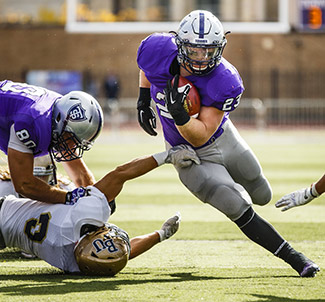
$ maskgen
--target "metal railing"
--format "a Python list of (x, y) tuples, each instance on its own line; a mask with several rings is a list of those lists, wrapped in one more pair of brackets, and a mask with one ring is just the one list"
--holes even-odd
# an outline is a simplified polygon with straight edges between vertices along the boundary
[[(325, 99), (267, 99), (263, 100), (256, 98), (252, 99), (244, 98), (241, 102), (240, 106), (234, 111), (230, 113), (231, 119), (237, 124), (253, 127), (260, 129), (272, 126), (286, 126), (290, 127), (303, 126), (325, 126)], [(114, 123), (118, 123), (117, 127), (126, 123), (131, 123), (136, 122), (137, 118), (136, 103), (136, 98), (124, 98), (119, 100), (118, 105), (114, 112), (107, 116), (107, 120), (110, 124)], [(104, 104), (104, 99), (100, 99), (101, 104)]]

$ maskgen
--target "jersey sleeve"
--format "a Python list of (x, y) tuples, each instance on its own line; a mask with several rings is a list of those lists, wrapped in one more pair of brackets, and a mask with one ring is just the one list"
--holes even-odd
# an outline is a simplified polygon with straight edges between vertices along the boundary
[(223, 65), (218, 67), (219, 70), (217, 71), (218, 75), (211, 78), (207, 87), (207, 97), (206, 101), (202, 106), (211, 106), (216, 108), (222, 111), (229, 112), (234, 110), (238, 107), (242, 93), (244, 92), (244, 88), (242, 80), (238, 72), (235, 67), (228, 63), (226, 63)]
[(80, 236), (80, 231), (81, 227), (85, 224), (89, 224), (94, 225), (99, 227), (104, 225), (107, 222), (111, 212), (105, 195), (96, 188), (92, 186), (87, 187), (87, 189), (90, 189), (90, 195), (80, 198), (76, 204), (72, 206), (71, 219), (74, 226), (74, 237), (77, 241)]
[(170, 66), (177, 54), (177, 47), (173, 35), (167, 34), (156, 33), (149, 36), (142, 41), (138, 49), (137, 56), (137, 62), (140, 69), (143, 70), (146, 76), (150, 82), (155, 84), (155, 85), (163, 83), (165, 86), (167, 79), (171, 77), (169, 70)]
[(34, 152), (26, 146), (22, 141), (18, 139), (15, 132), (14, 125), (12, 125), (10, 129), (10, 135), (8, 144), (8, 148), (10, 148), (23, 153), (28, 153), (32, 154)]
[(34, 124), (34, 120), (29, 116), (27, 116), (21, 115), (20, 118), (15, 121), (14, 127), (14, 131), (18, 139), (29, 149), (33, 151), (33, 154), (37, 148), (37, 143), (39, 140), (36, 128)]

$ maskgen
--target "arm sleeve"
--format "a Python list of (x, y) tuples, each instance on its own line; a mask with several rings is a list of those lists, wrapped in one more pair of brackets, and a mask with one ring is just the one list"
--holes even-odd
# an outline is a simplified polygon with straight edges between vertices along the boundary
[(10, 136), (8, 146), (8, 148), (10, 148), (23, 153), (28, 153), (32, 154), (33, 152), (32, 150), (28, 148), (20, 141), (16, 135), (14, 127), (14, 124), (13, 124), (10, 129)]

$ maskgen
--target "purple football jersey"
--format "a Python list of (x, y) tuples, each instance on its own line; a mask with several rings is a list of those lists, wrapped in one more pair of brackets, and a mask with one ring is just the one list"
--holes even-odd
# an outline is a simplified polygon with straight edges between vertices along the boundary
[(20, 141), (33, 151), (33, 154), (38, 156), (47, 154), (49, 146), (51, 141), (52, 107), (55, 100), (63, 96), (55, 92), (36, 86), (4, 80), (0, 84), (0, 148), (6, 155), (7, 153), (11, 125), (14, 124), (15, 133)]
[[(162, 34), (156, 33), (149, 36), (142, 41), (138, 50), (137, 59), (138, 66), (145, 74), (151, 85), (151, 98), (155, 101), (157, 110), (161, 123), (166, 141), (172, 146), (180, 144), (189, 144), (179, 133), (169, 112), (165, 103), (163, 89), (166, 88), (167, 81), (174, 77), (169, 71), (171, 64), (176, 57), (178, 52), (173, 34)], [(243, 84), (240, 75), (234, 66), (225, 59), (223, 57), (218, 67), (208, 74), (203, 76), (198, 76), (192, 75), (187, 77), (198, 89), (201, 99), (201, 106), (213, 107), (226, 112), (220, 126), (204, 146), (212, 143), (215, 139), (221, 135), (223, 131), (222, 126), (228, 118), (229, 112), (235, 109), (239, 104), (241, 95), (244, 90)]]

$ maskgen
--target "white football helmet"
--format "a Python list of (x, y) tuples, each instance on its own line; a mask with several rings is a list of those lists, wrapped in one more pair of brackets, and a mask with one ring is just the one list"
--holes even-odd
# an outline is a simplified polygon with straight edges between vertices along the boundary
[(53, 105), (52, 126), (52, 141), (50, 147), (50, 151), (56, 161), (68, 161), (82, 157), (84, 150), (89, 151), (95, 140), (99, 134), (103, 126), (103, 112), (98, 102), (90, 95), (81, 91), (72, 91), (57, 100)]
[(123, 269), (126, 265), (128, 261), (130, 253), (130, 243), (128, 234), (123, 230), (112, 224), (106, 224), (106, 225), (81, 237), (75, 248), (74, 253), (80, 271), (88, 275), (98, 275), (113, 276)]
[(219, 65), (223, 51), (226, 45), (227, 41), (225, 37), (224, 30), (222, 25), (218, 18), (208, 11), (202, 10), (195, 10), (183, 18), (180, 24), (175, 38), (178, 49), (178, 54), (177, 59), (180, 65), (181, 65), (192, 74), (200, 76), (210, 72)]

